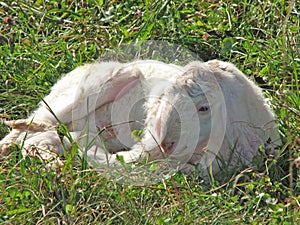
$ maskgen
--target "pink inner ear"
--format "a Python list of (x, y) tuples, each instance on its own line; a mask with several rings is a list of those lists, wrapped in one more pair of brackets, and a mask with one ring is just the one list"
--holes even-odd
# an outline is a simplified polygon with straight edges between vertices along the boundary
[(135, 86), (139, 79), (136, 77), (131, 77), (124, 81), (120, 81), (119, 83), (113, 85), (115, 86), (111, 88), (110, 96), (109, 94), (108, 99), (111, 101), (115, 100), (118, 96), (122, 96), (128, 92), (131, 88)]
[(157, 123), (156, 122), (156, 127), (157, 137), (160, 138), (161, 138), (161, 119), (159, 116)]

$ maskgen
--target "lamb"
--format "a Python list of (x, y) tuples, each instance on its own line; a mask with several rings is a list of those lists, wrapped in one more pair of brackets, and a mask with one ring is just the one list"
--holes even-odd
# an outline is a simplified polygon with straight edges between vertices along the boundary
[[(49, 95), (44, 98), (39, 107), (29, 118), (13, 121), (4, 121), (6, 125), (12, 128), (11, 132), (0, 141), (0, 149), (4, 155), (8, 153), (13, 144), (22, 144), (24, 155), (37, 155), (43, 159), (48, 159), (57, 154), (63, 154), (66, 148), (71, 148), (71, 140), (79, 143), (82, 154), (86, 154), (89, 163), (96, 168), (105, 165), (113, 167), (120, 164), (120, 159), (126, 163), (145, 163), (159, 160), (171, 162), (171, 166), (184, 171), (191, 171), (198, 163), (205, 172), (210, 165), (214, 174), (221, 170), (221, 162), (229, 162), (230, 166), (234, 166), (240, 163), (251, 165), (252, 158), (258, 154), (259, 147), (274, 149), (281, 144), (279, 135), (274, 116), (260, 89), (232, 64), (216, 60), (205, 62), (192, 62), (183, 67), (152, 60), (140, 60), (129, 63), (107, 62), (96, 63), (79, 67), (68, 74), (54, 85)], [(60, 123), (65, 124), (69, 131), (70, 137), (61, 137), (57, 129)], [(138, 137), (132, 137), (133, 131), (141, 131), (142, 135)]]

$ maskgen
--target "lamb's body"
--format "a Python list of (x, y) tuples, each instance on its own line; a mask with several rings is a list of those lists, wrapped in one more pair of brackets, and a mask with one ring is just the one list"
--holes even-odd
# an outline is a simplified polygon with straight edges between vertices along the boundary
[[(91, 140), (96, 137), (101, 130), (101, 137), (105, 139), (105, 143), (106, 147), (109, 152), (101, 150), (102, 146), (96, 145), (90, 148), (88, 154), (98, 163), (105, 163), (107, 158), (114, 162), (115, 156), (107, 156), (107, 154), (127, 150), (134, 145), (134, 141), (131, 135), (131, 131), (136, 130), (142, 130), (144, 126), (147, 110), (144, 106), (147, 100), (151, 105), (166, 91), (168, 90), (168, 86), (175, 84), (177, 76), (182, 75), (182, 68), (174, 65), (169, 65), (149, 60), (145, 61), (138, 61), (128, 64), (123, 64), (115, 62), (105, 62), (82, 66), (77, 68), (58, 81), (53, 87), (49, 95), (45, 97), (39, 108), (26, 120), (9, 121), (5, 122), (13, 128), (12, 132), (1, 141), (0, 146), (5, 153), (12, 143), (22, 144), (26, 135), (24, 146), (24, 154), (27, 154), (33, 150), (37, 149), (48, 150), (59, 153), (65, 152), (55, 128), (58, 124), (57, 119), (68, 127), (71, 135), (74, 140), (84, 142), (87, 137)], [(134, 161), (130, 156), (125, 154), (129, 161)], [(66, 137), (64, 142), (68, 143)], [(49, 156), (47, 152), (45, 159)], [(171, 72), (172, 76), (168, 76)], [(97, 154), (93, 153), (97, 150)]]
[[(193, 63), (183, 67), (148, 60), (124, 64), (114, 62), (85, 65), (74, 70), (61, 79), (52, 89), (50, 94), (46, 97), (39, 108), (26, 120), (22, 120), (7, 122), (13, 129), (0, 143), (0, 147), (4, 153), (9, 149), (12, 143), (22, 143), (26, 135), (24, 146), (25, 152), (29, 152), (33, 149), (38, 149), (43, 152), (49, 150), (59, 153), (63, 152), (61, 141), (55, 129), (58, 123), (57, 118), (68, 127), (72, 138), (81, 143), (82, 148), (86, 147), (85, 141), (100, 138), (105, 140), (105, 150), (100, 140), (86, 150), (89, 157), (93, 163), (102, 164), (107, 162), (116, 163), (116, 153), (124, 157), (125, 162), (133, 162), (149, 156), (152, 160), (167, 156), (185, 163), (201, 163), (205, 169), (214, 160), (217, 155), (227, 160), (234, 147), (238, 155), (231, 163), (236, 163), (237, 159), (241, 158), (243, 162), (249, 164), (253, 156), (257, 154), (258, 147), (270, 140), (276, 147), (280, 142), (273, 115), (262, 95), (261, 90), (250, 81), (237, 69), (233, 65), (218, 61), (212, 61), (205, 63)], [(136, 143), (131, 136), (132, 130), (143, 130), (143, 136), (140, 142)], [(69, 141), (64, 138), (65, 144)]]

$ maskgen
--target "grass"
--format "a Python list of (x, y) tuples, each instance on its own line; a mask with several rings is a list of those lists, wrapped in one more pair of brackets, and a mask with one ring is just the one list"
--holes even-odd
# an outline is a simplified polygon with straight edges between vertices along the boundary
[[(300, 126), (299, 122), (300, 102), (299, 78), (300, 62), (300, 2), (280, 0), (268, 1), (198, 1), (194, 0), (180, 1), (139, 1), (65, 0), (61, 1), (43, 0), (0, 1), (0, 77), (0, 117), (15, 119), (27, 117), (60, 76), (85, 63), (92, 62), (102, 56), (109, 49), (116, 49), (119, 45), (148, 40), (160, 40), (178, 44), (194, 52), (205, 61), (216, 58), (234, 63), (248, 76), (256, 80), (265, 91), (272, 104), (278, 119), (283, 141), (280, 155), (276, 161), (269, 163), (262, 163), (260, 168), (239, 172), (231, 175), (224, 180), (217, 180), (208, 184), (194, 177), (178, 174), (157, 184), (139, 187), (121, 184), (109, 180), (91, 169), (84, 169), (81, 165), (80, 159), (68, 160), (66, 165), (56, 170), (50, 170), (36, 158), (21, 158), (20, 148), (0, 161), (0, 224), (202, 224), (299, 224), (300, 211), (300, 184), (299, 169), (294, 165), (294, 161), (299, 155)], [(9, 130), (4, 126), (0, 126), (0, 137), (4, 136)]]

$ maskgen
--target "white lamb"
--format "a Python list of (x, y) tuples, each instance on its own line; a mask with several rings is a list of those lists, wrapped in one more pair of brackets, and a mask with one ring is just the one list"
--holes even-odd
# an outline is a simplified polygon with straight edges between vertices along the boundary
[[(0, 143), (1, 154), (6, 154), (14, 143), (23, 145), (23, 155), (38, 155), (42, 158), (48, 158), (53, 155), (48, 151), (61, 154), (66, 147), (71, 149), (71, 144), (66, 137), (61, 137), (57, 131), (58, 119), (68, 127), (71, 136), (81, 147), (82, 152), (87, 154), (88, 160), (93, 166), (118, 165), (120, 157), (127, 163), (152, 161), (166, 159), (181, 169), (190, 169), (191, 165), (200, 164), (204, 170), (212, 164), (214, 173), (220, 171), (221, 159), (233, 166), (241, 162), (249, 166), (253, 157), (258, 154), (259, 147), (273, 148), (281, 144), (273, 114), (265, 100), (260, 89), (232, 64), (216, 60), (205, 62), (193, 62), (183, 67), (151, 60), (145, 60), (124, 64), (113, 62), (103, 62), (79, 67), (68, 74), (55, 84), (49, 95), (45, 97), (39, 108), (27, 119), (4, 122), (13, 129)], [(141, 138), (131, 136), (134, 130), (142, 130)]]

